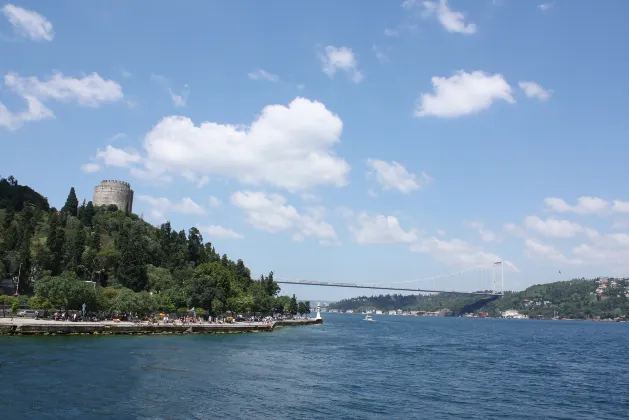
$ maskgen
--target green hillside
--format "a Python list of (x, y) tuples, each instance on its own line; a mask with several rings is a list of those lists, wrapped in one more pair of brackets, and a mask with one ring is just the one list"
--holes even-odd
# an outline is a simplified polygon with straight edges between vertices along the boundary
[[(196, 227), (176, 232), (168, 222), (156, 227), (144, 221), (135, 214), (126, 214), (113, 206), (94, 207), (91, 202), (79, 204), (74, 189), (70, 190), (66, 203), (61, 210), (50, 209), (44, 197), (10, 177), (0, 181), (0, 279), (19, 279), (17, 286), (20, 295), (32, 296), (30, 304), (41, 308), (78, 309), (84, 301), (91, 310), (148, 312), (152, 310), (171, 311), (181, 308), (202, 308), (214, 313), (229, 311), (295, 312), (296, 302), (295, 297), (279, 296), (280, 289), (273, 279), (273, 273), (255, 280), (242, 260), (233, 261), (225, 254), (221, 255), (210, 242), (206, 241)], [(5, 296), (3, 300), (12, 300)]]
[(360, 311), (369, 310), (386, 310), (399, 309), (429, 311), (449, 309), (451, 314), (456, 315), (478, 312), (488, 312), (490, 316), (499, 316), (502, 311), (513, 309), (533, 317), (551, 318), (556, 314), (561, 317), (575, 319), (614, 318), (629, 315), (629, 279), (604, 279), (598, 278), (589, 280), (583, 279), (576, 279), (532, 286), (521, 292), (508, 292), (502, 297), (495, 300), (458, 294), (414, 295), (384, 295), (368, 297), (364, 296), (340, 301), (329, 305), (331, 309)]

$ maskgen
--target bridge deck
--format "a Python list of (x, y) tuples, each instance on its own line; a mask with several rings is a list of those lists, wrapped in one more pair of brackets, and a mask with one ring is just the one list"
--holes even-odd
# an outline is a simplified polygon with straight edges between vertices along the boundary
[(430, 293), (446, 293), (461, 294), (485, 296), (499, 296), (502, 294), (494, 292), (464, 292), (440, 290), (436, 290), (412, 288), (404, 288), (370, 285), (364, 285), (349, 283), (335, 283), (311, 281), (297, 281), (275, 280), (276, 283), (281, 284), (304, 285), (351, 288), (370, 289), (396, 291), (404, 291)]

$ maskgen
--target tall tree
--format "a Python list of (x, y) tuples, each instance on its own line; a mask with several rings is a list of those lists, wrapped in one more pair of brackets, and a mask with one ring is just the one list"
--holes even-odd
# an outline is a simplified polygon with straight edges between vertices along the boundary
[(146, 251), (146, 246), (140, 222), (135, 222), (130, 228), (126, 223), (120, 231), (118, 244), (119, 258), (116, 271), (116, 277), (121, 284), (137, 292), (146, 289), (148, 284), (148, 277), (145, 259)]
[(291, 299), (290, 298), (289, 309), (289, 313), (292, 315), (296, 315), (298, 312), (298, 305), (295, 294), (294, 293)]
[(203, 238), (201, 233), (195, 226), (189, 229), (187, 244), (188, 250), (188, 261), (192, 262), (195, 266), (201, 263), (203, 259), (203, 254), (205, 250), (203, 246)]
[(65, 204), (62, 209), (62, 212), (65, 212), (73, 216), (77, 216), (79, 203), (76, 194), (74, 187), (72, 187), (68, 196)]

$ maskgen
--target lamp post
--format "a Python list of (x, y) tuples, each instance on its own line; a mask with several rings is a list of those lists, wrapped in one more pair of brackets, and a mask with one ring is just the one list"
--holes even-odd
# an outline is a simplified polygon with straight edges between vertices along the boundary
[(21, 274), (21, 268), (22, 264), (21, 262), (19, 267), (18, 274), (18, 275), (16, 287), (16, 291), (15, 294), (18, 295), (19, 293), (19, 285)]

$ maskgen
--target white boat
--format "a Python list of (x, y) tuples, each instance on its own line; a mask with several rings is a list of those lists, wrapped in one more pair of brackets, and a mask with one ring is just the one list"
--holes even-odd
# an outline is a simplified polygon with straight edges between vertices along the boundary
[(363, 319), (366, 321), (375, 322), (370, 315), (365, 315), (367, 316)]

